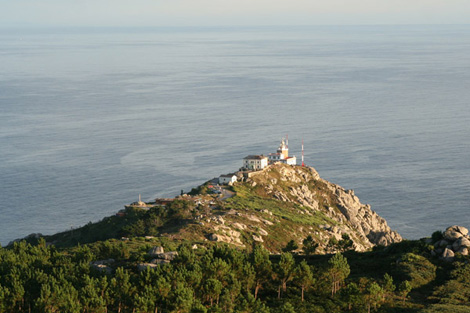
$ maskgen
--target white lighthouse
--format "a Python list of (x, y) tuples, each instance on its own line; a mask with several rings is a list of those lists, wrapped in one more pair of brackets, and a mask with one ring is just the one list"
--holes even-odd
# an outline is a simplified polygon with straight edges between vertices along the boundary
[(291, 156), (291, 158), (288, 154), (288, 140), (286, 136), (286, 139), (281, 139), (281, 142), (278, 149), (277, 149), (276, 153), (270, 153), (268, 156), (270, 164), (278, 162), (285, 163), (289, 165), (296, 165), (296, 158), (295, 156)]

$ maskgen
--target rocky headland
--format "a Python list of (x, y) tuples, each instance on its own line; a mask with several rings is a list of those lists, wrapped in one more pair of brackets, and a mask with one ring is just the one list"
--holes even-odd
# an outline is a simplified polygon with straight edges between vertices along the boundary
[(352, 189), (348, 190), (321, 178), (313, 167), (294, 166), (278, 163), (259, 171), (238, 173), (239, 179), (235, 183), (214, 189), (214, 180), (206, 182), (189, 193), (175, 198), (141, 204), (130, 204), (114, 216), (108, 217), (99, 222), (86, 225), (71, 232), (67, 232), (45, 237), (48, 243), (61, 246), (69, 246), (79, 243), (84, 244), (101, 240), (134, 237), (153, 238), (158, 241), (187, 242), (192, 245), (207, 246), (218, 242), (225, 243), (241, 248), (246, 248), (256, 242), (261, 244), (272, 253), (280, 253), (290, 241), (294, 251), (302, 252), (303, 241), (308, 237), (317, 245), (316, 253), (332, 253), (352, 249), (358, 251), (366, 251), (377, 245), (385, 246), (402, 241), (402, 237), (388, 226), (386, 221), (366, 204), (362, 204)]
[[(238, 208), (236, 216), (225, 214), (214, 219), (212, 225), (205, 225), (212, 228), (213, 232), (207, 237), (211, 240), (231, 243), (237, 245), (246, 245), (244, 238), (251, 238), (255, 241), (262, 242), (267, 242), (267, 248), (279, 252), (280, 245), (273, 244), (272, 236), (293, 239), (300, 247), (303, 239), (310, 235), (319, 244), (319, 251), (328, 252), (334, 252), (338, 249), (332, 242), (340, 242), (346, 234), (353, 243), (352, 248), (358, 251), (365, 251), (376, 245), (384, 246), (401, 241), (402, 237), (388, 226), (386, 221), (375, 212), (366, 204), (362, 204), (352, 190), (346, 190), (342, 187), (322, 179), (313, 167), (290, 166), (283, 164), (276, 164), (268, 167), (264, 170), (252, 173), (248, 178), (234, 184), (233, 189), (237, 192), (237, 196), (227, 200), (226, 206), (230, 208)], [(255, 202), (254, 210), (247, 210), (237, 205), (237, 197), (245, 197), (249, 201)], [(279, 223), (284, 223), (286, 227), (279, 227)], [(263, 207), (263, 199), (266, 200)]]
[(376, 245), (387, 245), (401, 241), (402, 237), (395, 231), (391, 230), (386, 221), (371, 209), (370, 205), (361, 203), (353, 190), (347, 190), (320, 177), (316, 170), (312, 167), (288, 166), (281, 164), (277, 164), (257, 173), (245, 182), (252, 186), (261, 185), (270, 196), (282, 201), (301, 205), (304, 209), (300, 214), (310, 215), (316, 212), (320, 212), (329, 218), (333, 223), (319, 225), (321, 230), (314, 232), (322, 242), (326, 242), (333, 237), (340, 241), (343, 234), (347, 234), (353, 240), (355, 250), (364, 251)]

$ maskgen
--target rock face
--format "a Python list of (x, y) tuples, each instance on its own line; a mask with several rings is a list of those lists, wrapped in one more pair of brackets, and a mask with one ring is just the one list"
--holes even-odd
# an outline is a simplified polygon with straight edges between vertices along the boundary
[(247, 181), (248, 184), (265, 187), (266, 191), (276, 199), (301, 205), (309, 209), (298, 213), (312, 215), (320, 211), (333, 221), (335, 225), (324, 225), (325, 234), (319, 234), (320, 237), (334, 237), (339, 240), (343, 234), (347, 234), (353, 240), (355, 249), (360, 252), (377, 245), (387, 245), (401, 241), (402, 237), (388, 226), (386, 221), (371, 209), (369, 205), (362, 204), (352, 190), (346, 190), (340, 186), (336, 185), (321, 178), (313, 167), (290, 166), (282, 164), (276, 164), (251, 176)]
[(150, 263), (141, 263), (137, 265), (137, 270), (142, 271), (150, 268), (154, 268), (161, 264), (166, 264), (171, 262), (177, 255), (178, 257), (178, 252), (174, 251), (164, 252), (164, 248), (160, 246), (155, 246), (148, 251), (148, 255), (153, 258)]
[(464, 227), (455, 225), (447, 228), (443, 233), (443, 239), (433, 242), (434, 248), (434, 255), (439, 256), (443, 259), (447, 261), (452, 261), (456, 253), (464, 255), (468, 255), (470, 247), (470, 237), (468, 234), (468, 229)]
[[(399, 234), (391, 230), (386, 221), (371, 209), (369, 205), (362, 204), (352, 190), (348, 190), (322, 179), (313, 167), (292, 166), (280, 163), (271, 165), (260, 171), (243, 173), (243, 178), (233, 184), (234, 196), (227, 198), (205, 193), (205, 188), (199, 188), (202, 192), (186, 199), (196, 204), (190, 215), (194, 218), (190, 223), (181, 223), (182, 228), (171, 234), (173, 239), (207, 241), (225, 243), (242, 248), (258, 243), (273, 253), (279, 253), (291, 240), (301, 248), (304, 240), (309, 236), (319, 245), (315, 253), (332, 253), (352, 248), (358, 251), (368, 250), (376, 245), (387, 245), (403, 240)], [(164, 252), (156, 250), (149, 253), (155, 258)], [(217, 201), (213, 201), (213, 197), (217, 197)], [(208, 206), (203, 205), (204, 200)]]
[(223, 242), (233, 244), (238, 246), (243, 247), (245, 246), (241, 240), (240, 239), (241, 233), (238, 231), (234, 230), (227, 226), (223, 225), (216, 225), (218, 226), (214, 226), (214, 230), (219, 233), (211, 233), (208, 237), (209, 240), (219, 242)]

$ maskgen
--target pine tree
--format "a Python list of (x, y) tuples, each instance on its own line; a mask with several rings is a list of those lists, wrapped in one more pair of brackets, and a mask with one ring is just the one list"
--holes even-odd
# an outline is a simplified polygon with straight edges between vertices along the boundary
[(303, 245), (302, 249), (307, 258), (314, 254), (319, 245), (314, 241), (312, 236), (310, 235), (304, 239), (302, 243)]
[(272, 264), (269, 258), (269, 253), (263, 246), (259, 245), (255, 245), (251, 254), (251, 262), (253, 266), (255, 274), (255, 288), (254, 297), (256, 300), (260, 288), (262, 288), (263, 284), (270, 279), (272, 271)]
[(213, 305), (214, 298), (216, 301), (218, 305), (218, 300), (223, 287), (221, 282), (219, 280), (210, 278), (212, 279), (210, 279), (206, 280), (203, 287), (204, 287), (204, 292), (206, 296), (206, 297), (209, 301), (211, 306)]
[(352, 310), (354, 307), (358, 307), (363, 303), (362, 298), (361, 291), (356, 283), (350, 282), (346, 287), (341, 289), (340, 293), (342, 301), (346, 303), (348, 308), (348, 310)]
[(117, 305), (117, 312), (120, 313), (124, 309), (130, 306), (132, 302), (134, 295), (135, 287), (131, 284), (130, 280), (130, 276), (127, 270), (119, 267), (116, 271), (115, 277), (111, 279), (110, 286), (110, 295)]
[(297, 266), (295, 274), (295, 281), (298, 286), (300, 286), (301, 290), (301, 300), (303, 303), (304, 299), (304, 292), (308, 290), (315, 282), (316, 280), (313, 275), (313, 273), (310, 266), (307, 264), (305, 260), (304, 260)]
[(408, 281), (406, 280), (401, 282), (398, 289), (399, 293), (401, 296), (403, 300), (403, 303), (405, 303), (407, 296), (412, 289), (411, 283)]
[(331, 295), (333, 296), (336, 292), (340, 290), (341, 286), (345, 279), (349, 276), (350, 272), (350, 268), (348, 264), (347, 260), (341, 253), (337, 253), (328, 261), (329, 265), (328, 272), (330, 278), (331, 286)]
[(370, 313), (371, 309), (373, 306), (375, 310), (379, 304), (382, 300), (383, 296), (383, 290), (376, 282), (372, 282), (367, 288), (366, 297), (366, 301), (367, 305), (368, 313)]
[(280, 298), (281, 294), (281, 288), (285, 292), (287, 288), (287, 283), (293, 279), (295, 270), (295, 262), (293, 257), (291, 253), (286, 252), (281, 254), (280, 260), (276, 267), (276, 273), (279, 281), (278, 298)]
[(100, 285), (100, 281), (94, 278), (90, 278), (88, 275), (84, 275), (82, 279), (84, 285), (80, 291), (80, 302), (82, 303), (84, 312), (94, 312), (92, 313), (106, 312), (106, 305), (105, 301), (101, 295)]
[(282, 250), (284, 252), (289, 252), (289, 253), (293, 251), (298, 249), (299, 248), (297, 244), (296, 244), (294, 240), (290, 240), (287, 244)]
[(387, 272), (384, 276), (383, 281), (383, 285), (382, 287), (384, 291), (384, 301), (386, 297), (391, 297), (396, 288), (396, 287), (394, 284), (392, 276), (390, 276)]
[(176, 287), (172, 292), (170, 296), (174, 310), (175, 312), (182, 313), (190, 312), (192, 306), (195, 300), (194, 293), (192, 289), (186, 286), (181, 282), (177, 282)]

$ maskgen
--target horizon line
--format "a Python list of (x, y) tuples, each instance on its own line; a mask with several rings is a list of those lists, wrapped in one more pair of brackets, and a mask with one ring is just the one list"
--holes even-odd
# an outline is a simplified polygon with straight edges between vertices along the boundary
[(0, 25), (0, 29), (29, 29), (33, 28), (40, 29), (76, 29), (80, 28), (85, 29), (152, 29), (160, 28), (177, 29), (212, 29), (216, 28), (220, 29), (229, 28), (242, 28), (246, 29), (261, 28), (278, 28), (283, 27), (287, 28), (308, 27), (355, 27), (392, 26), (390, 27), (397, 26), (470, 26), (470, 23), (380, 23), (373, 23), (369, 24), (277, 24), (255, 25), (174, 25), (47, 25), (41, 24), (19, 25)]

